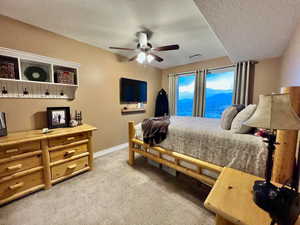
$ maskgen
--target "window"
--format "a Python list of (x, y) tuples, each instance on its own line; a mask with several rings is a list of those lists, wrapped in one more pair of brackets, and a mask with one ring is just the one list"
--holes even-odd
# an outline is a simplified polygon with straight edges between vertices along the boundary
[(226, 108), (232, 104), (233, 90), (235, 72), (233, 67), (225, 69), (215, 70), (210, 70), (206, 77), (205, 100), (205, 106), (204, 117), (211, 118), (221, 118), (222, 113)]
[(193, 108), (194, 94), (195, 78), (195, 74), (189, 74), (185, 75), (181, 75), (177, 77), (176, 94), (176, 115), (181, 116), (192, 116), (193, 114)]
[[(204, 106), (203, 113), (202, 117), (211, 118), (221, 118), (222, 113), (228, 106), (232, 105), (234, 80), (235, 78), (235, 67), (229, 67), (227, 68), (210, 70), (207, 72), (204, 86), (199, 87), (199, 90), (203, 90), (204, 87), (205, 96), (196, 96), (200, 99), (204, 97), (205, 105), (200, 106), (200, 108), (195, 113), (199, 113), (200, 109), (202, 111), (202, 106)], [(176, 77), (176, 86), (174, 95), (176, 95), (175, 102), (176, 109), (174, 113), (178, 116), (193, 116), (193, 111), (196, 109), (193, 109), (195, 94), (201, 94), (199, 93), (195, 93), (195, 87), (196, 73), (189, 73), (180, 75)], [(199, 76), (203, 76), (202, 72)]]

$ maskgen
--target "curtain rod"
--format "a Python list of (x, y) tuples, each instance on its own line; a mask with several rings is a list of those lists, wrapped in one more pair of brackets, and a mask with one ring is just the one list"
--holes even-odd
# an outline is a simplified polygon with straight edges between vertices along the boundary
[[(235, 67), (236, 65), (237, 64), (233, 64), (231, 65), (220, 67), (206, 69), (209, 71), (211, 70), (224, 69), (232, 67)], [(196, 70), (194, 71), (181, 72), (170, 75), (170, 74), (167, 76), (171, 76), (173, 75), (178, 76), (186, 74), (196, 73)]]
[(211, 68), (207, 69), (208, 71), (213, 70), (224, 69), (232, 67), (236, 67), (236, 64), (234, 64), (230, 65), (221, 67)]
[(178, 75), (189, 74), (197, 72), (195, 71), (186, 71), (188, 72), (183, 72), (175, 73), (176, 77)]

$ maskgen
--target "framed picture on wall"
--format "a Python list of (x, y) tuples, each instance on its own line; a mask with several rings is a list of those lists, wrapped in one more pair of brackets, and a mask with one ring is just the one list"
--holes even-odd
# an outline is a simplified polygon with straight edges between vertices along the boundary
[(47, 109), (48, 127), (50, 129), (58, 128), (69, 127), (70, 119), (70, 108), (68, 107), (48, 107)]
[(19, 59), (12, 57), (4, 56), (0, 55), (0, 78), (9, 79), (14, 79), (18, 80), (19, 78), (18, 65), (19, 67), (18, 60)]
[(6, 121), (5, 114), (4, 112), (0, 112), (0, 137), (2, 136), (6, 136), (7, 134), (7, 130)]

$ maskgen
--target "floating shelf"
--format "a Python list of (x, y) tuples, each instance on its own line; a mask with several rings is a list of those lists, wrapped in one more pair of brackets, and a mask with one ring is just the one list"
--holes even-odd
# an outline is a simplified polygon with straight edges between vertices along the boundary
[(74, 99), (76, 90), (79, 86), (79, 75), (78, 70), (80, 66), (78, 63), (71, 62), (43, 56), (21, 51), (0, 47), (0, 98), (45, 98)]
[(147, 111), (143, 108), (128, 108), (126, 109), (122, 108), (121, 110), (122, 114), (126, 114), (139, 113), (144, 113)]

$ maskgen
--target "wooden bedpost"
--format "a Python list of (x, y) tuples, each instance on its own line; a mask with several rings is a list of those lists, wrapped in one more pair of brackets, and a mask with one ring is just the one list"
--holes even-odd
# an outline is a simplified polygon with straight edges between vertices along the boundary
[[(278, 130), (277, 135), (277, 141), (280, 145), (277, 145), (274, 157), (274, 161), (273, 174), (272, 180), (276, 182), (284, 184), (292, 178), (295, 161), (296, 155), (297, 143), (298, 135), (298, 131), (284, 130)], [(288, 93), (290, 96), (292, 105), (294, 109), (298, 116), (300, 116), (300, 86), (296, 87), (291, 87), (281, 88), (281, 93)]]
[(133, 121), (129, 121), (131, 122), (128, 122), (128, 151), (129, 153), (128, 164), (132, 166), (134, 163), (134, 151), (132, 150), (133, 144), (132, 139), (134, 138), (135, 134), (134, 122)]

